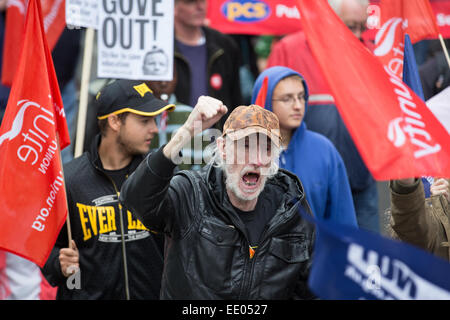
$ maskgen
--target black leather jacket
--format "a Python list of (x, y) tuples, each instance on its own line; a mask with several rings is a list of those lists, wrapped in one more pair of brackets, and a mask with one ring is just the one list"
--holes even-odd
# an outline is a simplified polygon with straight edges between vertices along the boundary
[(147, 227), (166, 233), (165, 260), (161, 292), (161, 299), (268, 299), (313, 298), (307, 287), (307, 280), (310, 268), (314, 228), (298, 214), (298, 206), (310, 212), (300, 181), (291, 173), (281, 169), (274, 178), (267, 181), (265, 188), (276, 188), (281, 205), (275, 213), (262, 235), (261, 240), (254, 256), (250, 259), (246, 228), (227, 198), (221, 170), (210, 165), (206, 166), (201, 172), (181, 171), (173, 176), (174, 164), (165, 157), (161, 149), (149, 155), (123, 185), (120, 196), (122, 202), (126, 204)]

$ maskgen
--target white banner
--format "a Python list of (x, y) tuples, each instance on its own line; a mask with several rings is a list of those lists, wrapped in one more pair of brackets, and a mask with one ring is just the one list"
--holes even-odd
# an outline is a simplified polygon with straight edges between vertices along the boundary
[(172, 80), (173, 72), (173, 55), (174, 15), (173, 10), (174, 4), (173, 0), (102, 0), (99, 9), (98, 52), (98, 77), (103, 78), (146, 80)]
[(448, 87), (442, 91), (428, 100), (426, 103), (428, 107), (432, 112), (435, 116), (446, 129), (450, 136), (450, 87)]
[(66, 22), (67, 26), (82, 27), (97, 29), (98, 27), (98, 14), (99, 0), (66, 0)]

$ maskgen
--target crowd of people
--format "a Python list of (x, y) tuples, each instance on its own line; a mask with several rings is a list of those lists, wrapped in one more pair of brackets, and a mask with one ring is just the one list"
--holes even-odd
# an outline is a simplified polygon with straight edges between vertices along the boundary
[[(66, 224), (62, 229), (48, 260), (41, 270), (31, 263), (6, 252), (0, 252), (0, 299), (36, 299), (40, 297), (63, 299), (315, 299), (307, 284), (313, 256), (315, 229), (299, 214), (299, 210), (316, 218), (379, 233), (382, 228), (389, 229), (388, 236), (412, 244), (450, 261), (450, 181), (444, 177), (423, 178), (419, 177), (390, 181), (389, 188), (391, 198), (389, 226), (380, 226), (377, 185), (363, 161), (336, 107), (333, 96), (315, 60), (303, 31), (281, 37), (230, 36), (205, 26), (207, 0), (174, 0), (174, 76), (172, 81), (104, 80), (100, 89), (92, 91), (88, 114), (85, 149), (82, 156), (73, 159), (73, 147), (63, 154), (64, 169), (72, 242), (68, 241)], [(81, 31), (66, 29), (52, 53), (62, 94), (72, 140), (75, 136), (77, 105), (76, 67), (81, 43)], [(363, 37), (367, 15), (368, 0), (329, 0), (330, 5), (353, 33), (370, 51), (374, 44)], [(429, 49), (431, 56), (419, 67), (427, 99), (450, 85), (450, 69), (442, 67), (441, 54)], [(20, 275), (21, 288), (11, 288), (11, 269)], [(3, 110), (7, 101), (0, 96)]]

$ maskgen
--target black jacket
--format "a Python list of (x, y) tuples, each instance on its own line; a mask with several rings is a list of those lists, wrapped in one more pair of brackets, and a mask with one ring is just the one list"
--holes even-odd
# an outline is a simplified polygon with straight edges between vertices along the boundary
[(280, 169), (274, 178), (267, 181), (265, 191), (269, 188), (275, 188), (280, 205), (264, 231), (254, 256), (250, 259), (248, 236), (244, 225), (227, 198), (221, 170), (209, 165), (199, 172), (191, 171), (181, 171), (172, 177), (174, 165), (165, 157), (160, 149), (151, 155), (143, 162), (123, 185), (120, 196), (122, 201), (132, 209), (145, 225), (166, 234), (165, 251), (165, 264), (161, 292), (161, 299), (268, 299), (313, 298), (307, 287), (307, 279), (310, 268), (314, 228), (302, 218), (298, 212), (299, 206), (310, 212), (299, 180), (291, 173)]
[[(66, 225), (62, 228), (59, 237), (43, 270), (44, 274), (51, 285), (58, 286), (57, 299), (125, 299), (124, 270), (124, 264), (122, 252), (120, 215), (123, 219), (126, 249), (126, 255), (131, 299), (159, 299), (160, 286), (163, 262), (162, 251), (157, 242), (154, 235), (150, 232), (124, 207), (120, 208), (118, 201), (118, 191), (112, 179), (103, 171), (97, 150), (101, 136), (97, 136), (90, 151), (75, 159), (64, 166), (65, 179), (72, 235), (79, 251), (81, 275), (81, 289), (69, 289), (66, 283), (67, 279), (61, 274), (59, 259), (59, 250), (68, 245)], [(144, 157), (136, 156), (129, 168), (130, 173), (137, 167)], [(73, 278), (72, 285), (76, 284), (77, 279)]]
[[(229, 113), (235, 108), (243, 103), (241, 92), (239, 72), (240, 62), (240, 53), (237, 45), (232, 38), (213, 29), (203, 27), (207, 50), (207, 67), (208, 95), (220, 100), (228, 107), (228, 114), (218, 123), (217, 128), (222, 129), (224, 123)], [(175, 65), (177, 72), (177, 83), (175, 93), (178, 101), (185, 104), (190, 105), (190, 95), (191, 85), (190, 76), (191, 72), (195, 72), (195, 66), (190, 66), (188, 62), (183, 56), (175, 44), (174, 52), (175, 60)], [(220, 88), (214, 88), (211, 84), (211, 76), (216, 74), (220, 75), (222, 82)]]
[(427, 60), (424, 64), (420, 66), (419, 71), (422, 86), (425, 100), (429, 99), (443, 90), (449, 86), (450, 86), (450, 69), (446, 60), (445, 56), (443, 52), (437, 52), (435, 56)]

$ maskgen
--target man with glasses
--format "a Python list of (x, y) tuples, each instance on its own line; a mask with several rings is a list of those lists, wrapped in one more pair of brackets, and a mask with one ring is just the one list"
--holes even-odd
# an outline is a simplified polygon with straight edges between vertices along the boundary
[(298, 176), (302, 183), (306, 193), (306, 197), (316, 218), (357, 227), (357, 222), (351, 192), (345, 167), (341, 157), (331, 142), (320, 134), (308, 130), (303, 120), (308, 99), (308, 88), (306, 82), (300, 74), (286, 67), (277, 66), (266, 69), (257, 79), (253, 90), (252, 103), (256, 102), (256, 97), (260, 96), (261, 87), (266, 77), (268, 85), (264, 99), (265, 103), (262, 107), (273, 112), (279, 119), (283, 150), (280, 156), (280, 167), (289, 170)]
[(362, 38), (362, 33), (366, 30), (368, 13), (367, 12), (369, 1), (367, 0), (328, 0), (329, 4), (341, 19), (343, 22), (352, 32), (360, 41), (365, 42)]
[[(332, 93), (312, 53), (304, 32), (300, 31), (291, 35), (286, 36), (275, 45), (268, 60), (268, 67), (279, 65), (288, 67), (302, 74), (307, 82), (310, 89), (309, 93), (308, 108), (304, 117), (304, 122), (308, 125), (308, 129), (323, 134), (332, 142), (340, 154), (346, 167), (359, 227), (379, 233), (378, 193), (376, 182), (371, 175), (363, 161), (336, 107)], [(331, 6), (353, 33), (359, 39), (371, 50), (374, 46), (371, 42), (361, 39), (367, 17), (368, 0), (328, 0)], [(348, 85), (357, 85), (350, 82)]]

